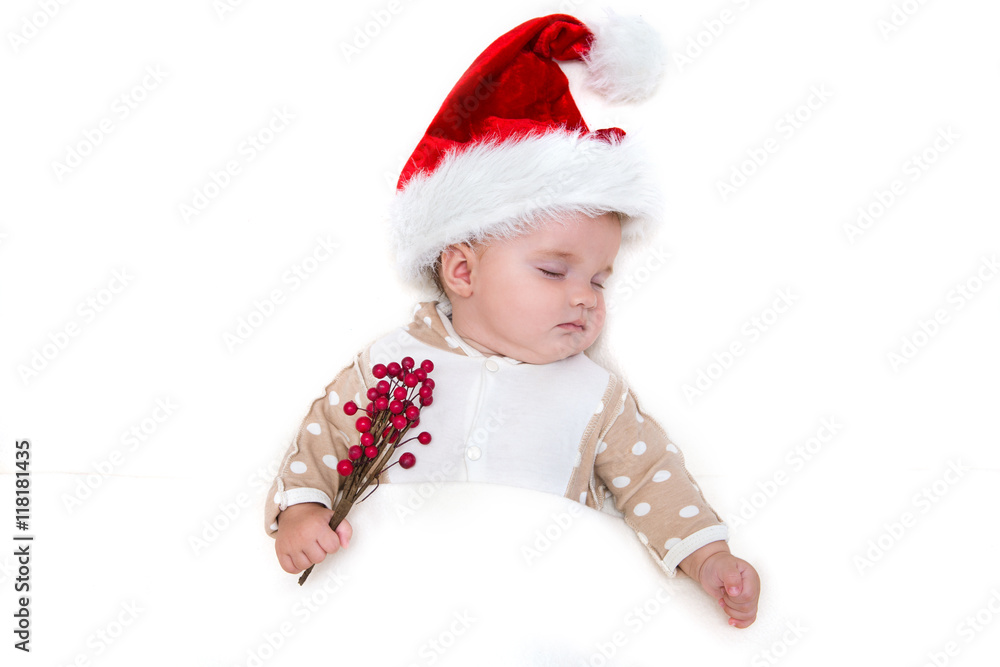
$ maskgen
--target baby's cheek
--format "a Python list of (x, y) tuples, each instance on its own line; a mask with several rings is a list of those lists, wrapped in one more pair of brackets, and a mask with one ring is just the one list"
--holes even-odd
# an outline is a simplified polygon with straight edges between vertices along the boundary
[(603, 294), (598, 307), (595, 311), (593, 319), (596, 331), (599, 333), (605, 322), (606, 311)]

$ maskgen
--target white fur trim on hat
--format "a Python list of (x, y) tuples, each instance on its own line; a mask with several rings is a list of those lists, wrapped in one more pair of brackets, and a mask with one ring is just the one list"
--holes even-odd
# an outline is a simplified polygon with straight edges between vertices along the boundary
[(566, 130), (506, 139), (485, 141), (448, 153), (432, 172), (418, 172), (398, 191), (389, 207), (389, 236), (400, 278), (407, 284), (419, 284), (426, 290), (434, 289), (432, 268), (447, 245), (493, 238), (510, 239), (532, 229), (552, 214), (571, 212), (594, 216), (613, 211), (622, 214), (622, 247), (635, 243), (648, 235), (648, 228), (657, 227), (662, 209), (661, 195), (640, 144), (631, 135), (607, 141), (575, 131)]
[(650, 98), (666, 69), (666, 50), (657, 31), (639, 16), (623, 16), (611, 13), (606, 19), (586, 23), (594, 35), (590, 50), (582, 56), (588, 72), (587, 84), (610, 101), (638, 102)]

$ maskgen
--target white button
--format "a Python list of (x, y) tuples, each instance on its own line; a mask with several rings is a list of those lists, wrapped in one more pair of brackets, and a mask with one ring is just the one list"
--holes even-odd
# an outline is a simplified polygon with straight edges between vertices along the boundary
[(466, 454), (468, 458), (473, 461), (478, 460), (481, 456), (481, 449), (477, 446), (471, 446), (467, 448)]
[(490, 358), (485, 363), (487, 369), (493, 372), (499, 371), (499, 364), (494, 359)]

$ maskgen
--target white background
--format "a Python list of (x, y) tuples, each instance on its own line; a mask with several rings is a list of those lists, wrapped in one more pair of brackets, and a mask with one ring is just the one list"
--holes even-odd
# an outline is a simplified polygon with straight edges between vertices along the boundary
[[(534, 577), (498, 616), (485, 616), (486, 581), (504, 582), (549, 516), (568, 508), (560, 499), (512, 489), (485, 488), (454, 505), (462, 489), (437, 490), (433, 510), (394, 525), (393, 507), (411, 492), (383, 489), (357, 514), (356, 541), (337, 566), (352, 582), (306, 623), (290, 609), (307, 594), (278, 566), (261, 521), (263, 498), (277, 462), (313, 399), (361, 346), (406, 319), (421, 296), (395, 281), (382, 222), (399, 170), (455, 80), (490, 41), (526, 19), (563, 10), (587, 21), (603, 15), (599, 3), (480, 3), (431, 1), (343, 3), (246, 1), (225, 12), (219, 3), (47, 3), (5, 2), (0, 55), (0, 308), (3, 312), (0, 539), (13, 546), (13, 444), (31, 439), (32, 653), (13, 650), (14, 546), (0, 547), (0, 632), (4, 664), (293, 664), (293, 659), (354, 664), (381, 650), (377, 664), (431, 664), (424, 642), (451, 627), (451, 614), (471, 607), (481, 618), (438, 662), (480, 659), (560, 633), (577, 641), (571, 652), (533, 664), (604, 664), (598, 647), (632, 607), (661, 585), (681, 596), (620, 650), (621, 664), (934, 664), (984, 665), (1000, 650), (997, 432), (1000, 280), (988, 266), (1000, 253), (996, 185), (1000, 7), (990, 2), (620, 2), (617, 13), (640, 13), (661, 32), (671, 54), (662, 86), (646, 105), (608, 105), (582, 88), (582, 65), (565, 66), (588, 125), (633, 131), (653, 147), (666, 196), (666, 227), (621, 273), (607, 335), (642, 403), (679, 443), (715, 509), (732, 523), (731, 548), (756, 566), (764, 582), (760, 618), (749, 630), (733, 630), (690, 581), (665, 579), (633, 537), (592, 511), (552, 548), (554, 561), (588, 577), (585, 602), (554, 596)], [(284, 298), (245, 341), (229, 346), (225, 340), (276, 289)], [(241, 170), (188, 221), (181, 212), (232, 159)], [(277, 109), (293, 118), (250, 159), (244, 142), (267, 128)], [(826, 420), (841, 425), (806, 461), (796, 455)], [(273, 656), (260, 646), (288, 621), (296, 625)], [(320, 238), (338, 246), (332, 258), (310, 264)], [(421, 530), (465, 524), (467, 539)], [(367, 27), (373, 35), (349, 58), (343, 50)], [(849, 234), (861, 208), (876, 213), (865, 229)], [(719, 194), (736, 170), (749, 174), (735, 192)], [(713, 377), (698, 396), (685, 392), (701, 372)], [(794, 297), (784, 313), (768, 311), (782, 290)], [(55, 167), (75, 151), (88, 154), (68, 172)], [(594, 561), (596, 543), (627, 561)], [(528, 631), (515, 622), (532, 614), (549, 620)], [(316, 269), (301, 283), (284, 278), (306, 264)], [(742, 343), (742, 354), (725, 361), (731, 344)], [(755, 316), (770, 322), (752, 338)], [(460, 567), (462, 587), (445, 577)]]

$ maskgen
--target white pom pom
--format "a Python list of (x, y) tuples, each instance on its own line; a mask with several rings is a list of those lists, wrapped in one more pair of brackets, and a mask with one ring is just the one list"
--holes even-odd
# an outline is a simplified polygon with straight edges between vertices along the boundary
[(639, 102), (651, 96), (659, 82), (666, 68), (666, 51), (658, 33), (639, 16), (625, 16), (610, 14), (606, 19), (586, 24), (594, 35), (590, 50), (583, 58), (588, 70), (587, 83), (610, 101)]

